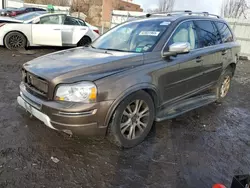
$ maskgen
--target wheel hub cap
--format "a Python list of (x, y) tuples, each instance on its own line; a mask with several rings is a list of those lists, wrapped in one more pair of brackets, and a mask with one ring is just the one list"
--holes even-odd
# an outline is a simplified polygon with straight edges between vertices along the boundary
[(131, 140), (138, 138), (144, 131), (148, 124), (149, 116), (149, 108), (146, 102), (142, 100), (135, 100), (127, 106), (122, 115), (121, 121), (120, 128), (122, 134), (126, 139)]
[(14, 35), (10, 37), (9, 41), (9, 45), (13, 48), (18, 48), (22, 46), (23, 42), (23, 41), (21, 37), (17, 35)]
[(223, 98), (226, 96), (229, 90), (230, 86), (231, 79), (230, 76), (226, 76), (221, 86), (220, 92), (220, 96)]

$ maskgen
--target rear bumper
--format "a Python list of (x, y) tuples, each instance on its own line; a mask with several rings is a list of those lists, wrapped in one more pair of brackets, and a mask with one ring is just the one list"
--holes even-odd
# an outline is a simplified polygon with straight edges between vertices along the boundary
[(62, 131), (72, 134), (92, 136), (93, 135), (100, 136), (104, 136), (106, 133), (107, 126), (103, 125), (108, 111), (113, 101), (106, 101), (98, 103), (90, 104), (82, 104), (61, 102), (49, 101), (44, 101), (32, 95), (26, 91), (25, 87), (22, 83), (20, 86), (20, 95), (17, 99), (18, 104), (35, 117), (41, 121), (50, 128), (55, 130)]

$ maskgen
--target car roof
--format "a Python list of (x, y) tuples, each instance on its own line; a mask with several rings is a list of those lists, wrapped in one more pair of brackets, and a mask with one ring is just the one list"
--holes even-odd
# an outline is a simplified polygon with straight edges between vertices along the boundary
[(181, 12), (183, 13), (175, 14), (167, 13), (161, 14), (163, 13), (148, 14), (145, 16), (141, 16), (134, 19), (130, 20), (131, 22), (135, 21), (133, 22), (141, 21), (139, 22), (157, 21), (167, 21), (171, 22), (178, 21), (183, 21), (193, 19), (206, 19), (214, 21), (221, 21), (225, 22), (225, 20), (220, 17), (216, 15), (210, 14), (206, 12), (202, 13), (199, 13), (189, 14), (185, 12)]

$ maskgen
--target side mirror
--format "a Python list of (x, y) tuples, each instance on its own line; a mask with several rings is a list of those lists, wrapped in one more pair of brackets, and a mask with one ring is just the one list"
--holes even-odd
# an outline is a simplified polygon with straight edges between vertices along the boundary
[(190, 52), (191, 48), (191, 47), (190, 43), (186, 42), (177, 42), (169, 46), (169, 50), (165, 52), (164, 50), (163, 54), (163, 58), (164, 57), (172, 55), (182, 54)]
[(32, 24), (36, 24), (40, 22), (40, 18), (37, 18), (33, 20), (32, 23)]

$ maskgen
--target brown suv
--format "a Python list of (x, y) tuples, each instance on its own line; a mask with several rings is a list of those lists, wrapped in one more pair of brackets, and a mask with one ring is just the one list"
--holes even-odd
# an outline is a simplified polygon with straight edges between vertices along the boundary
[(22, 72), (22, 82), (20, 86), (20, 95), (17, 100), (20, 105), (52, 129), (63, 131), (70, 134), (87, 135), (106, 135), (118, 145), (125, 147), (132, 147), (143, 141), (149, 132), (154, 121), (158, 122), (175, 117), (188, 111), (213, 102), (222, 100), (229, 91), (231, 80), (234, 74), (240, 51), (240, 47), (226, 22), (217, 16), (206, 13), (195, 13), (187, 11), (170, 13), (162, 15), (149, 15), (145, 18), (133, 20), (120, 25), (112, 29), (100, 37), (91, 45), (87, 47), (76, 48), (46, 55), (24, 64)]

